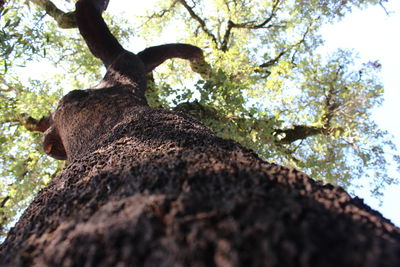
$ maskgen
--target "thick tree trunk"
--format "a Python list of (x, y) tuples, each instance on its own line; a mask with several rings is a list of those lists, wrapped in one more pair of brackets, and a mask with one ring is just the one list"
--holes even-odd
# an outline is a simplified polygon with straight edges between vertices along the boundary
[[(121, 105), (121, 98), (107, 96), (116, 94), (114, 89), (89, 91), (86, 95), (68, 95), (62, 102), (68, 101), (69, 114), (75, 114), (75, 124), (69, 127), (93, 127), (100, 118), (104, 124), (103, 131), (97, 131), (86, 154), (78, 150), (74, 155), (80, 155), (50, 185), (41, 191), (13, 229), (1, 247), (1, 263), (5, 266), (394, 266), (400, 266), (400, 231), (378, 213), (372, 210), (359, 199), (353, 199), (340, 188), (315, 182), (304, 174), (293, 169), (264, 162), (249, 150), (232, 141), (219, 138), (198, 122), (183, 114), (141, 105)], [(106, 114), (112, 114), (119, 121), (104, 119)], [(86, 113), (81, 117), (75, 109), (84, 109)], [(82, 139), (87, 142), (85, 130), (82, 130)]]
[[(182, 113), (148, 107), (144, 98), (145, 71), (174, 56), (202, 62), (202, 54), (193, 46), (177, 44), (156, 47), (135, 55), (124, 50), (109, 32), (101, 18), (101, 12), (105, 7), (105, 0), (80, 0), (77, 5), (77, 23), (92, 52), (101, 58), (107, 67), (107, 75), (97, 89), (72, 91), (62, 99), (54, 115), (43, 121), (41, 128), (46, 129), (44, 146), (47, 153), (57, 158), (68, 158), (71, 162), (67, 168), (39, 193), (0, 247), (0, 266), (233, 266), (341, 266), (400, 267), (400, 230), (357, 198), (352, 198), (340, 188), (316, 182), (297, 170), (261, 161), (253, 152), (230, 140), (221, 139), (195, 119)], [(163, 55), (165, 47), (169, 55)], [(176, 47), (181, 53), (174, 53)]]

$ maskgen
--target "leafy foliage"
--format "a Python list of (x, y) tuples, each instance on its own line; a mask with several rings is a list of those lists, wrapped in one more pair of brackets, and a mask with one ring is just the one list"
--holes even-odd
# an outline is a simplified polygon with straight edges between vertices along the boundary
[[(338, 20), (353, 9), (379, 3), (374, 0), (340, 1), (227, 0), (160, 0), (152, 8), (129, 24), (127, 20), (107, 17), (108, 24), (116, 36), (125, 44), (133, 36), (144, 40), (148, 45), (157, 45), (160, 39), (190, 43), (203, 48), (212, 69), (209, 79), (205, 80), (189, 71), (188, 63), (178, 60), (169, 61), (154, 72), (149, 82), (148, 99), (150, 104), (188, 112), (216, 131), (221, 137), (234, 139), (253, 149), (267, 160), (298, 167), (318, 179), (348, 187), (359, 178), (369, 176), (373, 181), (374, 193), (378, 195), (382, 187), (395, 181), (395, 177), (388, 177), (388, 152), (396, 155), (396, 148), (390, 141), (389, 134), (379, 129), (371, 119), (371, 110), (382, 103), (383, 88), (379, 78), (380, 63), (375, 61), (360, 63), (353, 51), (340, 50), (330, 55), (321, 55), (315, 52), (324, 43), (317, 31), (321, 26)], [(63, 94), (74, 89), (88, 87), (101, 79), (101, 63), (90, 54), (76, 29), (60, 29), (57, 24), (42, 8), (21, 0), (9, 1), (0, 12), (0, 132), (0, 169), (1, 173), (0, 222), (3, 231), (30, 201), (33, 195), (55, 175), (64, 165), (45, 156), (41, 147), (41, 135), (25, 129), (27, 118), (37, 119), (49, 114)], [(63, 9), (74, 10), (71, 1), (54, 2)], [(399, 163), (400, 157), (395, 156), (394, 162)], [(135, 29), (128, 25), (142, 25)]]
[[(309, 173), (315, 178), (347, 187), (360, 177), (372, 177), (375, 195), (379, 193), (383, 186), (391, 183), (396, 179), (387, 175), (388, 161), (386, 152), (395, 153), (396, 149), (388, 133), (379, 129), (371, 119), (371, 110), (382, 103), (383, 87), (379, 79), (380, 64), (376, 61), (360, 63), (354, 51), (340, 50), (331, 55), (321, 55), (315, 52), (324, 43), (317, 31), (323, 24), (336, 21), (355, 8), (361, 8), (379, 1), (262, 1), (230, 1), (226, 0), (190, 1), (159, 1), (160, 11), (150, 11), (145, 19), (150, 20), (149, 27), (142, 29), (150, 40), (165, 31), (169, 30), (170, 25), (185, 25), (178, 36), (181, 40), (206, 48), (207, 58), (212, 64), (214, 72), (210, 80), (206, 81), (199, 80), (194, 88), (185, 73), (186, 67), (180, 67), (174, 62), (165, 70), (156, 74), (156, 81), (168, 97), (163, 98), (164, 104), (189, 111), (190, 103), (203, 108), (192, 108), (192, 113), (224, 137), (235, 139), (251, 148), (268, 160), (297, 167)], [(156, 25), (162, 25), (161, 29), (153, 31)], [(391, 162), (400, 163), (395, 157)]]

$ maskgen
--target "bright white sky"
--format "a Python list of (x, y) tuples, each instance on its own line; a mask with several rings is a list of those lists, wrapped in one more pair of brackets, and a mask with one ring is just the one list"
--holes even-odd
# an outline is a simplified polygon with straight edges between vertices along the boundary
[[(335, 51), (338, 48), (349, 48), (353, 49), (359, 53), (361, 61), (366, 62), (370, 60), (378, 60), (383, 65), (382, 72), (382, 79), (385, 89), (385, 100), (383, 106), (377, 109), (372, 113), (375, 120), (381, 128), (389, 131), (394, 137), (393, 141), (400, 150), (400, 123), (397, 123), (395, 116), (400, 116), (400, 9), (400, 0), (390, 0), (385, 5), (386, 9), (391, 13), (389, 17), (381, 6), (372, 7), (365, 10), (355, 10), (340, 22), (333, 25), (328, 25), (323, 28), (321, 32), (326, 42), (324, 46), (318, 52), (326, 53)], [(375, 199), (371, 197), (368, 186), (364, 189), (354, 189), (355, 193), (358, 197), (363, 198), (367, 204), (380, 212), (398, 226), (400, 226), (400, 209), (397, 204), (400, 203), (400, 185), (392, 185), (385, 189), (381, 204)], [(143, 10), (154, 5), (155, 0), (140, 1), (124, 0), (112, 0), (107, 11), (111, 13), (125, 12), (131, 16), (138, 16), (143, 15)], [(391, 171), (393, 177), (400, 175), (394, 167)], [(158, 44), (172, 41), (159, 38)], [(136, 47), (131, 51), (139, 51), (145, 47)], [(369, 181), (365, 181), (366, 186)]]

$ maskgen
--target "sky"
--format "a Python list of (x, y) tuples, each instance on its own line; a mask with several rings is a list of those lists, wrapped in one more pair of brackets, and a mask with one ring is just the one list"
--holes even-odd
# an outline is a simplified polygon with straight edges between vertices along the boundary
[[(396, 122), (396, 116), (400, 116), (400, 51), (400, 0), (390, 0), (384, 5), (389, 14), (379, 5), (362, 10), (354, 10), (339, 22), (332, 25), (326, 25), (321, 29), (321, 33), (325, 41), (324, 46), (317, 52), (324, 53), (332, 52), (340, 48), (349, 48), (359, 53), (360, 59), (363, 62), (378, 60), (382, 65), (381, 77), (385, 88), (384, 99), (383, 105), (373, 111), (373, 117), (381, 129), (384, 129), (393, 135), (393, 141), (400, 150), (400, 124)], [(354, 191), (354, 195), (364, 199), (367, 204), (381, 213), (399, 227), (400, 225), (400, 208), (396, 206), (400, 203), (400, 185), (391, 185), (385, 188), (383, 197), (380, 201), (372, 197), (368, 185), (368, 181), (361, 179), (361, 183), (367, 184), (362, 189), (352, 188), (350, 190)], [(107, 11), (112, 13), (123, 12), (129, 13), (132, 16), (143, 15), (142, 10), (154, 5), (155, 0), (149, 0), (140, 2), (128, 0), (116, 0), (110, 1), (110, 5)], [(399, 176), (396, 169), (394, 168), (389, 171), (394, 176)], [(163, 43), (162, 37), (158, 42)], [(166, 40), (163, 42), (170, 42), (170, 40)], [(125, 5), (120, 5), (122, 1)]]

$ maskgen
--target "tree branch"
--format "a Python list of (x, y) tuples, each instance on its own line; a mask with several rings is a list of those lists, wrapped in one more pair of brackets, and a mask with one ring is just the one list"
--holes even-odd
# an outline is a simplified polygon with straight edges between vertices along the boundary
[(16, 88), (9, 87), (5, 89), (0, 88), (0, 92), (4, 93), (14, 91), (15, 89)]
[(112, 34), (103, 19), (101, 14), (105, 7), (108, 1), (104, 0), (93, 1), (87, 0), (81, 0), (76, 3), (76, 18), (79, 30), (90, 50), (93, 55), (101, 59), (105, 66), (109, 66), (117, 57), (126, 52), (126, 51)]
[(0, 208), (4, 208), (6, 204), (8, 201), (9, 199), (10, 201), (11, 197), (7, 195), (8, 196), (4, 197), (0, 203)]
[(274, 135), (279, 137), (279, 135), (280, 135), (284, 136), (282, 138), (278, 139), (277, 143), (282, 144), (289, 144), (295, 142), (295, 141), (305, 139), (309, 137), (321, 134), (328, 134), (329, 130), (325, 128), (321, 127), (310, 126), (302, 125), (294, 125), (293, 128), (289, 129), (279, 129), (275, 130)]
[(31, 1), (46, 11), (46, 13), (55, 19), (55, 20), (58, 24), (60, 28), (68, 29), (71, 28), (76, 28), (77, 26), (76, 20), (75, 17), (75, 12), (64, 12), (58, 8), (57, 7), (56, 5), (49, 0), (29, 0)]
[(280, 4), (281, 0), (275, 0), (273, 4), (271, 12), (268, 18), (267, 18), (262, 22), (258, 24), (254, 24), (254, 22), (237, 23), (233, 23), (232, 27), (235, 28), (240, 28), (255, 29), (268, 28), (272, 26), (264, 27), (269, 23), (270, 23), (272, 19), (276, 16), (276, 13)]
[(146, 16), (147, 18), (146, 22), (147, 22), (154, 18), (161, 18), (167, 14), (168, 13), (172, 11), (176, 5), (178, 1), (179, 0), (176, 0), (172, 2), (172, 3), (168, 8), (160, 10), (161, 11), (156, 12), (156, 11), (150, 16)]
[(384, 5), (383, 1), (384, 2), (387, 2), (387, 0), (382, 0), (378, 2), (380, 3), (379, 4), (386, 14), (386, 15), (390, 15), (392, 13), (394, 12), (389, 12)]
[(187, 0), (178, 0), (179, 3), (187, 10), (191, 17), (199, 23), (201, 28), (206, 35), (209, 36), (216, 46), (218, 47), (218, 41), (216, 37), (207, 27), (205, 21), (201, 18), (194, 12), (193, 8), (188, 5), (186, 1)]
[(25, 114), (18, 114), (14, 119), (27, 129), (29, 131), (36, 131), (45, 132), (50, 126), (52, 122), (52, 116), (42, 117), (42, 118), (38, 120), (33, 118), (32, 117)]
[(303, 33), (302, 38), (295, 43), (291, 45), (287, 48), (283, 49), (278, 55), (266, 62), (258, 66), (261, 68), (267, 68), (271, 67), (277, 63), (282, 57), (292, 49), (296, 47), (305, 42), (305, 39), (310, 31), (312, 24), (310, 24), (307, 28), (305, 32)]
[(231, 35), (232, 29), (233, 29), (235, 24), (230, 20), (228, 22), (227, 28), (224, 35), (222, 43), (220, 49), (224, 52), (226, 52), (228, 50), (228, 46)]
[(267, 28), (272, 27), (272, 25), (265, 27), (275, 16), (280, 2), (280, 0), (276, 0), (273, 4), (270, 16), (262, 22), (258, 24), (254, 24), (254, 22), (235, 23), (231, 20), (228, 21), (227, 29), (226, 29), (222, 43), (220, 47), (221, 50), (225, 52), (227, 51), (229, 42), (233, 28), (237, 28), (256, 29)]
[(276, 64), (281, 58), (283, 56), (288, 52), (288, 49), (284, 49), (286, 50), (282, 50), (275, 58), (271, 59), (268, 61), (258, 66), (261, 68), (268, 68)]
[[(344, 129), (338, 128), (329, 128), (313, 126), (301, 125), (293, 125), (293, 128), (283, 129), (274, 129), (274, 135), (276, 138), (275, 143), (281, 145), (290, 144), (298, 140), (303, 140), (309, 137), (322, 134), (324, 135), (328, 135), (337, 130), (341, 131)], [(197, 119), (201, 121), (205, 121), (206, 119), (210, 119), (218, 121), (222, 123), (231, 123), (233, 119), (240, 129), (242, 127), (239, 125), (248, 125), (245, 121), (247, 120), (243, 118), (234, 119), (230, 118), (229, 119), (221, 115), (218, 110), (212, 107), (206, 106), (196, 101), (192, 102), (188, 102), (182, 103), (173, 108), (174, 111), (181, 111), (189, 114), (193, 116)], [(254, 127), (259, 121), (255, 121), (253, 125), (253, 129), (258, 127)]]
[(165, 61), (169, 59), (175, 58), (179, 58), (189, 60), (193, 71), (199, 73), (204, 79), (208, 79), (211, 71), (210, 65), (206, 62), (204, 58), (202, 49), (192, 45), (186, 44), (174, 43), (176, 44), (168, 44), (157, 46), (147, 48), (137, 54), (144, 63), (146, 68), (146, 72), (150, 72)]

